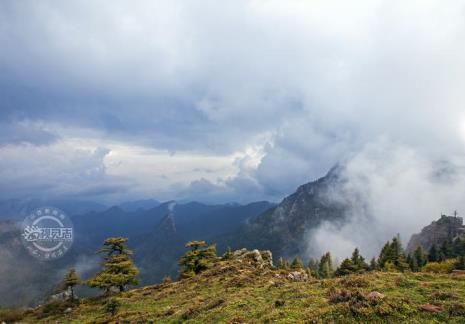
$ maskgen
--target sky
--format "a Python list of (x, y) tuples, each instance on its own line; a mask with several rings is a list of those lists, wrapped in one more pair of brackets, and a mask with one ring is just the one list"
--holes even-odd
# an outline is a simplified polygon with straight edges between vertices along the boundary
[[(356, 1), (277, 1), (273, 0), (195, 1), (98, 1), (28, 1), (2, 0), (0, 4), (0, 196), (4, 199), (23, 197), (70, 197), (110, 203), (151, 197), (161, 200), (197, 200), (205, 202), (247, 202), (264, 199), (278, 201), (302, 184), (322, 176), (336, 163), (347, 163), (358, 180), (363, 172), (380, 183), (409, 169), (413, 173), (414, 192), (425, 192), (423, 177), (446, 168), (461, 175), (465, 150), (465, 3), (461, 1)], [(447, 208), (445, 199), (430, 208), (435, 213)], [(378, 197), (387, 193), (375, 186), (369, 197)], [(405, 189), (410, 177), (389, 187)]]

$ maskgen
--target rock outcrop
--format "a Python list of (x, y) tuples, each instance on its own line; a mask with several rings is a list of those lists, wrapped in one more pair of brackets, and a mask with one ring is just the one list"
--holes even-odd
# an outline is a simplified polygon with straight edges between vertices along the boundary
[(458, 236), (465, 234), (465, 228), (463, 225), (463, 219), (462, 217), (442, 215), (440, 219), (423, 228), (420, 233), (412, 235), (412, 236), (407, 246), (407, 253), (410, 253), (420, 246), (426, 251), (430, 249), (433, 244), (440, 246), (443, 242), (452, 240)]
[(251, 251), (244, 249), (234, 251), (232, 255), (232, 259), (239, 261), (239, 262), (248, 264), (260, 269), (267, 267), (273, 267), (272, 254), (269, 250), (264, 251), (260, 251), (256, 249)]

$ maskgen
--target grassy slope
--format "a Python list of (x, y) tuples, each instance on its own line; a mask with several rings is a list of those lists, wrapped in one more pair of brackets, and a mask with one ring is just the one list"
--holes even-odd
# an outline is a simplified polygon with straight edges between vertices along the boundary
[[(386, 273), (380, 272), (323, 280), (310, 279), (306, 282), (292, 282), (286, 279), (287, 272), (282, 270), (266, 269), (259, 270), (251, 266), (235, 261), (222, 261), (208, 271), (194, 278), (168, 284), (147, 287), (129, 291), (115, 297), (123, 304), (115, 316), (107, 314), (104, 310), (105, 298), (88, 299), (83, 301), (69, 313), (39, 318), (41, 312), (40, 308), (28, 314), (23, 322), (70, 322), (81, 323), (126, 320), (131, 322), (144, 321), (152, 321), (156, 323), (176, 323), (184, 321), (190, 323), (260, 323), (267, 322), (290, 323), (326, 323), (330, 322), (343, 323), (363, 322), (390, 323), (437, 323), (442, 322), (465, 323), (465, 276), (438, 275), (421, 273), (415, 274)], [(360, 292), (365, 294), (375, 290), (385, 294), (385, 298), (377, 303), (362, 299), (336, 303), (330, 303), (328, 295), (334, 288)], [(418, 309), (420, 304), (430, 303), (443, 307), (442, 312), (435, 314), (426, 313)]]

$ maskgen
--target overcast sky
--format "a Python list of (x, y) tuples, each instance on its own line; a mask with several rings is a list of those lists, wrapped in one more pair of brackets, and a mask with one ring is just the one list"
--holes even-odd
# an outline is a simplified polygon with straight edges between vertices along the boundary
[(193, 199), (208, 202), (271, 200), (277, 201), (300, 185), (323, 175), (337, 162), (348, 161), (376, 143), (389, 143), (386, 148), (401, 147), (418, 156), (415, 160), (462, 164), (465, 151), (465, 1), (376, 1), (275, 1), (271, 0), (191, 1), (46, 1), (2, 0), (0, 4), (0, 194), (2, 198), (68, 196), (105, 202), (151, 197), (159, 199)]

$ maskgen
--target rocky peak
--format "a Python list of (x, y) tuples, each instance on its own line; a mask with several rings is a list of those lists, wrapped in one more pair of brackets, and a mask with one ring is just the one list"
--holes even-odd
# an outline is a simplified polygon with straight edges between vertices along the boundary
[(440, 245), (444, 242), (452, 240), (458, 236), (465, 234), (465, 228), (463, 225), (463, 217), (441, 215), (440, 219), (434, 221), (429, 225), (423, 228), (420, 233), (413, 234), (407, 246), (407, 253), (410, 253), (420, 245), (424, 250), (428, 251), (433, 244)]

